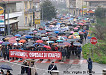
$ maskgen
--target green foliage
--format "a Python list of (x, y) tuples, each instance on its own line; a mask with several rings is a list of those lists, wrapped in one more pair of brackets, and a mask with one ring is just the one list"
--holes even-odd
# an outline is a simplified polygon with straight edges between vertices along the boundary
[[(106, 64), (106, 53), (105, 55), (106, 51), (106, 43), (103, 42), (105, 41), (99, 40), (98, 39), (98, 43), (94, 46), (93, 45), (89, 43), (84, 45), (82, 48), (83, 57), (86, 59), (90, 58), (89, 57), (90, 54), (91, 56), (91, 57), (94, 63), (95, 62), (103, 64)], [(93, 54), (93, 58), (92, 56)], [(93, 52), (93, 53), (92, 54), (92, 52)]]
[(41, 19), (43, 14), (43, 19), (45, 20), (49, 20), (50, 22), (51, 19), (56, 17), (56, 10), (54, 6), (52, 5), (51, 1), (47, 0), (45, 0), (41, 5)]
[(95, 12), (95, 16), (99, 18), (105, 18), (106, 16), (106, 8), (104, 8), (98, 7)]

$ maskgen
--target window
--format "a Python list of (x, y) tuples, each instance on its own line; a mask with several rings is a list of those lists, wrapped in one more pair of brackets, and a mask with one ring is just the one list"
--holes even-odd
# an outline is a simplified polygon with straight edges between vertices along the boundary
[(25, 9), (27, 9), (27, 2), (25, 2)]
[(30, 16), (30, 20), (32, 23), (32, 16)]
[(25, 24), (27, 24), (27, 17), (25, 17)]
[(31, 1), (30, 3), (30, 10), (32, 8)]

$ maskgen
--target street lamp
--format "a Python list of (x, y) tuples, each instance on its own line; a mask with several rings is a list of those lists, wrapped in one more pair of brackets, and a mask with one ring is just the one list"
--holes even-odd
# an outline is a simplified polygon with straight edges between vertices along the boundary
[(83, 0), (82, 1), (82, 18), (83, 16)]

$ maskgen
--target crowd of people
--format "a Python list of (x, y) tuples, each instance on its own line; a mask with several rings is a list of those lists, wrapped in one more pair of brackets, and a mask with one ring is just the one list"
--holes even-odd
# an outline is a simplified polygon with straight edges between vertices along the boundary
[[(22, 31), (19, 35), (19, 33), (15, 35), (10, 36), (6, 36), (3, 38), (2, 39), (0, 43), (1, 43), (0, 48), (0, 56), (5, 58), (4, 59), (5, 61), (5, 59), (9, 60), (10, 59), (9, 56), (9, 50), (14, 49), (24, 50), (35, 51), (58, 51), (62, 53), (62, 57), (63, 57), (62, 61), (66, 61), (63, 59), (65, 58), (69, 59), (70, 57), (70, 55), (75, 55), (79, 58), (80, 58), (81, 52), (82, 51), (81, 44), (82, 44), (84, 39), (86, 40), (88, 34), (89, 26), (88, 24), (87, 26), (83, 19), (79, 19), (79, 21), (78, 20), (74, 21), (76, 20), (73, 21), (74, 24), (72, 24), (70, 22), (70, 25), (69, 24), (68, 22), (68, 25), (66, 21), (66, 24), (64, 20), (56, 21), (58, 20), (56, 20), (49, 23), (49, 24), (47, 22), (47, 25), (55, 25), (57, 23), (61, 21), (61, 22), (60, 26), (64, 24), (66, 25), (64, 26), (69, 26), (71, 26), (72, 27), (67, 30), (61, 31), (62, 30), (54, 31), (48, 31), (43, 28), (41, 28), (38, 30), (36, 29), (30, 32), (30, 35), (29, 32), (24, 33), (24, 31), (22, 35)], [(17, 43), (10, 43), (9, 40), (10, 39), (12, 38), (10, 37), (15, 37)], [(78, 19), (78, 17), (73, 17), (75, 18), (73, 19)], [(15, 60), (13, 59), (19, 59), (17, 58), (11, 58), (11, 59)], [(76, 24), (78, 25), (73, 25), (75, 24), (78, 23)], [(78, 22), (80, 22), (81, 20), (81, 23)], [(78, 34), (73, 34), (76, 33)], [(44, 39), (45, 38), (47, 39)]]

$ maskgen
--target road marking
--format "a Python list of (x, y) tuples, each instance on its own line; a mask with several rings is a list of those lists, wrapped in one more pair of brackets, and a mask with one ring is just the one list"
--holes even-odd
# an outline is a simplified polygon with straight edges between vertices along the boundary
[(48, 59), (44, 59), (41, 63), (46, 63)]

